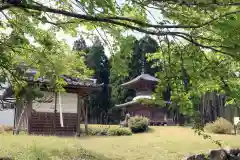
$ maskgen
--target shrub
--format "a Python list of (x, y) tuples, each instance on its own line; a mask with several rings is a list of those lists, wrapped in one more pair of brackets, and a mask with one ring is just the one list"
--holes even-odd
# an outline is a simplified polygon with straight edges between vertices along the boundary
[(234, 128), (232, 124), (232, 123), (227, 120), (223, 118), (218, 118), (217, 120), (211, 123), (207, 123), (205, 127), (205, 131), (206, 130), (212, 133), (221, 134), (228, 134), (232, 133), (232, 132)]
[(148, 118), (141, 116), (134, 116), (136, 117), (131, 117), (129, 120), (128, 124), (130, 128), (133, 133), (138, 133), (147, 131), (149, 123), (149, 122)]
[(10, 126), (4, 125), (6, 126), (2, 126), (4, 127), (4, 131), (6, 132), (10, 132), (13, 131), (13, 127), (11, 126)]
[(88, 135), (97, 136), (106, 136), (109, 128), (109, 125), (108, 127), (106, 126), (99, 126), (95, 127), (89, 127), (88, 130)]
[(4, 133), (4, 127), (0, 125), (0, 134)]
[(108, 133), (109, 136), (121, 136), (128, 135), (132, 135), (131, 129), (130, 131), (128, 128), (123, 128), (117, 127), (119, 128), (109, 128)]

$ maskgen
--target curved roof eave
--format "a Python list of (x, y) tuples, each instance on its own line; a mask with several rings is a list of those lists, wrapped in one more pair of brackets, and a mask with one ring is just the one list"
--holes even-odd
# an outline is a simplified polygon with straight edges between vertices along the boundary
[(121, 107), (119, 108), (123, 107), (130, 106), (128, 105), (138, 104), (139, 102), (135, 100), (133, 100), (122, 104), (114, 105), (117, 107)]
[(133, 79), (128, 82), (121, 84), (121, 86), (127, 86), (135, 83), (141, 80), (152, 81), (153, 82), (157, 82), (160, 80), (158, 79), (157, 78), (152, 76), (148, 74), (142, 74)]

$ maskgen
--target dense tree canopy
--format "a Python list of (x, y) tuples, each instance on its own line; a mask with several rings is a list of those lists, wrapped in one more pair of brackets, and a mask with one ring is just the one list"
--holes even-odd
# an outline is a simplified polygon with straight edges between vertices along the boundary
[[(238, 0), (216, 0), (212, 1), (206, 0), (126, 0), (101, 0), (95, 1), (77, 0), (54, 0), (46, 1), (21, 0), (7, 1), (2, 2), (0, 7), (2, 22), (0, 25), (2, 31), (10, 27), (12, 31), (10, 35), (4, 32), (1, 33), (1, 48), (5, 54), (2, 55), (1, 61), (5, 61), (1, 67), (5, 73), (7, 69), (9, 73), (17, 57), (18, 63), (22, 58), (29, 64), (34, 63), (34, 67), (38, 67), (42, 71), (44, 75), (58, 75), (62, 73), (75, 71), (68, 74), (77, 74), (76, 70), (84, 71), (80, 75), (85, 75), (88, 71), (79, 55), (73, 54), (63, 42), (59, 42), (56, 38), (55, 32), (61, 30), (76, 37), (78, 27), (83, 28), (89, 32), (95, 30), (103, 32), (104, 37), (101, 37), (107, 45), (109, 42), (109, 36), (111, 39), (112, 53), (124, 52), (127, 54), (120, 56), (130, 57), (130, 50), (132, 43), (135, 43), (134, 37), (126, 36), (131, 31), (135, 31), (154, 36), (160, 46), (154, 54), (147, 54), (148, 59), (154, 61), (154, 66), (161, 68), (157, 76), (161, 79), (156, 95), (162, 99), (160, 94), (169, 85), (172, 91), (172, 100), (176, 101), (180, 104), (188, 102), (189, 106), (192, 98), (206, 91), (213, 90), (224, 91), (236, 101), (239, 99), (239, 82), (235, 74), (239, 69), (239, 42), (240, 6)], [(114, 60), (116, 68), (113, 74), (120, 75), (128, 75), (128, 68), (124, 67), (120, 60)], [(49, 24), (48, 30), (41, 29), (40, 25)], [(27, 37), (31, 37), (35, 40), (35, 44), (29, 41)], [(51, 71), (43, 67), (51, 64)], [(32, 57), (30, 61), (26, 60), (28, 57)]]
[[(72, 1), (61, 0), (57, 1), (52, 0), (47, 3), (44, 1), (37, 2), (32, 0), (18, 0), (14, 1), (5, 1), (1, 7), (1, 11), (11, 11), (14, 13), (22, 13), (35, 20), (40, 20), (46, 23), (55, 24), (65, 29), (73, 28), (80, 24), (88, 29), (93, 29), (97, 27), (103, 28), (109, 32), (116, 33), (111, 36), (117, 37), (119, 33), (116, 32), (132, 29), (141, 32), (153, 35), (162, 36), (169, 35), (174, 37), (178, 37), (190, 42), (195, 45), (210, 49), (234, 56), (229, 49), (233, 49), (239, 46), (233, 42), (237, 38), (236, 35), (231, 36), (232, 30), (226, 29), (226, 27), (231, 27), (237, 29), (238, 24), (239, 2), (236, 0), (216, 0), (212, 1), (204, 0), (198, 0), (194, 1), (188, 0), (136, 0), (117, 1), (113, 0), (93, 1), (89, 2), (84, 0)], [(157, 22), (153, 22), (147, 18), (150, 13), (150, 16), (155, 9), (158, 13), (162, 15), (161, 19), (154, 17)], [(103, 25), (107, 23), (109, 25)]]

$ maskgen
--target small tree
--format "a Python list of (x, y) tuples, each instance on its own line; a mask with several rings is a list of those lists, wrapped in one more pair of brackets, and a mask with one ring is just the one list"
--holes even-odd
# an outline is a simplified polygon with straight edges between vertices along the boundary
[(133, 116), (135, 117), (131, 117), (129, 120), (128, 125), (133, 133), (138, 133), (147, 131), (149, 123), (149, 119), (145, 117), (141, 116)]

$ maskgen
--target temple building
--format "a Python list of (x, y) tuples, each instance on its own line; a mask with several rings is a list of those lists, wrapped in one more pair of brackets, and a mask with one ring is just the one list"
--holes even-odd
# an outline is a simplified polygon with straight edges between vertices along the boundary
[(85, 131), (84, 129), (85, 134), (87, 134), (88, 124), (88, 108), (87, 104), (88, 96), (93, 92), (102, 90), (102, 84), (97, 84), (95, 79), (81, 79), (65, 75), (60, 76), (67, 83), (63, 87), (65, 90), (65, 92), (54, 92), (54, 90), (51, 86), (50, 81), (46, 78), (42, 77), (35, 79), (34, 76), (37, 71), (33, 69), (27, 69), (24, 73), (25, 78), (29, 88), (39, 88), (43, 94), (43, 96), (38, 98), (23, 95), (16, 99), (13, 92), (11, 84), (0, 87), (0, 110), (7, 110), (14, 109), (13, 126), (13, 134), (19, 134), (20, 131), (25, 131), (29, 134), (40, 135), (72, 136), (80, 136), (82, 130), (80, 130), (80, 124), (84, 124)]
[(125, 113), (129, 113), (132, 117), (137, 115), (142, 116), (149, 118), (150, 122), (150, 125), (169, 125), (173, 124), (172, 118), (170, 117), (169, 116), (168, 110), (166, 107), (154, 105), (150, 103), (145, 103), (142, 101), (147, 100), (154, 100), (153, 92), (159, 80), (151, 75), (142, 73), (142, 74), (131, 80), (121, 85), (122, 86), (128, 89), (132, 89), (136, 91), (136, 95), (132, 100), (132, 101), (122, 104), (116, 105), (116, 107), (121, 107)]

